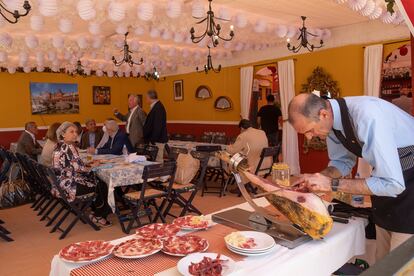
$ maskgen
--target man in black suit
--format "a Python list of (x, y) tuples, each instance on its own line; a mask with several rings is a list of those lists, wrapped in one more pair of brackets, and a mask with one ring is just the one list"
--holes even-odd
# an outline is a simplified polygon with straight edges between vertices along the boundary
[(143, 130), (144, 134), (144, 139), (146, 143), (152, 143), (150, 144), (159, 143), (165, 143), (168, 141), (166, 119), (166, 111), (162, 103), (158, 99), (157, 92), (154, 90), (149, 90), (146, 95), (147, 100), (149, 103), (151, 108), (149, 113), (146, 119)]
[(109, 137), (107, 142), (100, 148), (96, 149), (92, 147), (88, 148), (88, 153), (93, 154), (107, 154), (122, 155), (124, 146), (125, 146), (129, 154), (135, 151), (130, 142), (128, 137), (125, 132), (121, 130), (115, 120), (107, 120), (105, 123), (106, 132), (108, 133)]
[(17, 146), (17, 150), (15, 150), (19, 153), (28, 155), (31, 159), (37, 160), (37, 155), (41, 154), (42, 150), (42, 148), (36, 140), (36, 135), (38, 134), (38, 130), (37, 126), (35, 122), (29, 122), (25, 124), (25, 131), (23, 131), (18, 141)]

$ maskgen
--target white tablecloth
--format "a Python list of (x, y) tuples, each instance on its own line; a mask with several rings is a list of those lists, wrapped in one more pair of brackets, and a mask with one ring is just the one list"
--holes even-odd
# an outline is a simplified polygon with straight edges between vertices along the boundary
[[(350, 220), (349, 224), (334, 223), (333, 230), (322, 240), (316, 240), (308, 242), (294, 249), (288, 249), (278, 245), (273, 252), (266, 256), (248, 257), (237, 263), (237, 270), (232, 274), (233, 276), (250, 275), (295, 275), (317, 276), (330, 275), (344, 264), (355, 255), (362, 255), (365, 251), (365, 220), (357, 218)], [(82, 265), (71, 264), (64, 262), (56, 254), (52, 260), (50, 276), (69, 276), (71, 270), (79, 267)], [(174, 267), (158, 274), (158, 276), (173, 276), (180, 275), (175, 267)], [(246, 202), (226, 209), (236, 208), (240, 208), (252, 211), (253, 209)], [(255, 201), (260, 206), (268, 206), (267, 199), (261, 198)], [(119, 243), (130, 237), (125, 237), (112, 242)]]

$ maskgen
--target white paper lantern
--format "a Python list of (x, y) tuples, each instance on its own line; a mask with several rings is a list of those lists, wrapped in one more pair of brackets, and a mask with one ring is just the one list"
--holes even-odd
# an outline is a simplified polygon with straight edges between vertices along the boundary
[(60, 49), (64, 47), (64, 38), (61, 36), (56, 36), (52, 37), (52, 43), (53, 47), (57, 48), (55, 49)]
[(44, 53), (39, 51), (40, 52), (36, 52), (36, 60), (37, 64), (43, 64), (44, 60)]
[(201, 0), (194, 0), (192, 4), (192, 16), (198, 18), (200, 18), (206, 16), (206, 10), (205, 12), (204, 2)]
[(137, 70), (133, 70), (132, 73), (133, 78), (134, 77), (138, 77), (139, 72)]
[(59, 24), (59, 30), (64, 33), (70, 33), (72, 30), (72, 21), (69, 19), (68, 19), (62, 18), (64, 19), (60, 19)]
[(97, 55), (96, 51), (92, 51), (94, 52), (91, 52), (91, 57), (92, 59), (96, 59), (97, 57)]
[(23, 69), (24, 72), (26, 73), (30, 73), (31, 71), (31, 67), (25, 66)]
[(57, 0), (39, 0), (39, 7), (38, 7), (40, 14), (46, 17), (51, 17), (57, 15), (58, 9), (58, 7)]
[(372, 0), (367, 0), (365, 7), (360, 11), (361, 15), (366, 16), (370, 16), (374, 11), (376, 7), (375, 2)]
[(153, 5), (150, 1), (146, 1), (138, 4), (137, 9), (137, 15), (140, 20), (147, 21), (151, 20), (153, 17), (154, 9)]
[(126, 25), (122, 24), (120, 26), (119, 24), (116, 28), (116, 33), (122, 35), (123, 35), (128, 32), (128, 27)]
[(176, 55), (176, 48), (174, 47), (172, 47), (168, 49), (167, 54), (169, 57), (172, 57)]
[(101, 69), (97, 69), (99, 70), (96, 70), (96, 76), (98, 77), (102, 77), (103, 75), (103, 71)]
[(182, 51), (182, 57), (185, 58), (189, 57), (190, 55), (190, 50), (188, 48), (184, 48)]
[(342, 4), (348, 1), (349, 0), (336, 0), (337, 3)]
[(365, 6), (367, 2), (367, 0), (348, 0), (348, 5), (351, 9), (355, 11), (359, 11), (363, 9)]
[(248, 21), (246, 17), (243, 13), (240, 13), (236, 15), (235, 22), (236, 22), (235, 25), (239, 28), (243, 28), (247, 26)]
[(390, 12), (386, 11), (385, 11), (381, 17), (381, 21), (384, 23), (388, 24), (392, 23), (395, 19), (396, 18), (396, 14), (395, 11), (392, 15)]
[(286, 35), (287, 38), (293, 38), (296, 34), (298, 32), (298, 28), (294, 26), (289, 26), (288, 29), (288, 31)]
[(88, 46), (88, 39), (84, 36), (79, 36), (77, 39), (77, 43), (80, 49), (86, 49)]
[(39, 72), (43, 72), (44, 70), (44, 66), (39, 65), (37, 66), (36, 67), (36, 71)]
[(16, 72), (16, 67), (12, 66), (8, 66), (7, 71), (8, 69), (8, 73), (13, 74)]
[(284, 25), (278, 25), (275, 29), (275, 31), (276, 35), (280, 38), (282, 38), (286, 36), (288, 31), (288, 27)]
[(0, 51), (0, 63), (6, 62), (8, 58), (8, 56), (7, 52), (3, 51)]
[(55, 65), (53, 66), (52, 66), (51, 70), (54, 72), (59, 72), (60, 70), (59, 66)]
[(24, 10), (23, 8), (24, 0), (2, 0), (2, 1), (7, 8), (11, 11), (17, 10), (21, 12), (25, 11)]
[(109, 5), (108, 10), (108, 15), (110, 19), (110, 20), (118, 22), (123, 20), (125, 17), (126, 13), (126, 9), (124, 4), (120, 2), (116, 2), (112, 1)]
[(130, 49), (133, 51), (138, 51), (140, 47), (140, 45), (139, 41), (135, 40), (132, 40), (129, 45), (130, 45)]
[(114, 39), (114, 45), (118, 48), (122, 48), (124, 44), (124, 38), (123, 38), (119, 36), (115, 38)]
[(179, 32), (175, 32), (174, 35), (174, 42), (177, 43), (182, 43), (184, 39), (184, 37), (183, 33)]
[(85, 67), (84, 72), (87, 76), (90, 76), (91, 73), (91, 69), (90, 68), (86, 68)]
[(84, 20), (87, 21), (94, 19), (96, 16), (96, 10), (95, 10), (93, 2), (90, 0), (80, 0), (77, 5), (77, 9), (79, 17)]
[(325, 40), (329, 40), (327, 39), (331, 38), (331, 31), (328, 29), (323, 29), (322, 39)]
[(258, 19), (255, 24), (254, 29), (254, 31), (258, 33), (262, 33), (266, 32), (267, 28), (267, 21), (263, 19)]
[(143, 26), (139, 26), (135, 28), (135, 34), (139, 36), (144, 34), (145, 32), (145, 28)]
[(182, 0), (168, 0), (167, 5), (167, 10), (166, 12), (168, 17), (173, 18), (171, 19), (177, 18), (181, 15), (182, 9)]
[(114, 74), (112, 70), (108, 71), (107, 72), (107, 76), (111, 78), (112, 76), (113, 78)]
[(383, 9), (379, 6), (377, 6), (374, 10), (369, 17), (370, 19), (374, 20), (378, 18), (382, 15)]
[(32, 15), (30, 18), (30, 25), (32, 30), (35, 31), (41, 31), (43, 28), (44, 23), (43, 18), (42, 16), (36, 15)]
[(398, 12), (397, 10), (396, 15), (396, 16), (393, 22), (391, 23), (398, 25), (403, 23), (404, 22), (404, 18), (399, 10)]
[(158, 28), (154, 27), (152, 27), (150, 33), (150, 37), (153, 38), (158, 38), (160, 35), (160, 30)]
[(55, 60), (57, 57), (57, 55), (55, 51), (49, 51), (47, 55), (48, 56), (48, 60), (51, 61)]
[(244, 46), (244, 45), (242, 42), (238, 42), (235, 47), (235, 51), (239, 51), (243, 50)]
[(161, 34), (162, 39), (167, 40), (171, 39), (172, 38), (172, 34), (171, 31), (167, 30), (163, 30), (162, 35)]
[(5, 48), (10, 48), (12, 46), (13, 42), (13, 40), (11, 36), (7, 33), (1, 33), (0, 36), (0, 46), (3, 46)]
[(221, 7), (218, 12), (218, 17), (226, 20), (231, 20), (232, 17), (230, 11), (225, 7)]
[(39, 43), (39, 41), (37, 37), (35, 35), (31, 34), (25, 37), (25, 42), (28, 48), (33, 49), (37, 47), (38, 47)]
[(97, 36), (95, 37), (94, 37), (92, 42), (92, 46), (94, 49), (98, 49), (102, 47), (103, 41), (102, 37)]
[(158, 44), (154, 44), (151, 48), (151, 53), (155, 55), (159, 54), (161, 50), (160, 46)]

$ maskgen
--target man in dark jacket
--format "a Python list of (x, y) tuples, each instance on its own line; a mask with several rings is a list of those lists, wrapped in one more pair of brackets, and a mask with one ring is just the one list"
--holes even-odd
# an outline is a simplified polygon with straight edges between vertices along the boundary
[(166, 119), (166, 111), (162, 103), (158, 99), (157, 92), (154, 90), (149, 90), (146, 96), (151, 108), (149, 113), (146, 119), (143, 130), (144, 134), (144, 139), (146, 143), (152, 143), (150, 144), (159, 143), (165, 143), (168, 141)]
[(125, 146), (129, 154), (135, 151), (131, 144), (127, 135), (121, 130), (119, 128), (118, 124), (113, 120), (107, 120), (105, 123), (106, 130), (109, 136), (108, 141), (100, 148), (96, 149), (92, 147), (88, 148), (88, 153), (93, 154), (107, 154), (122, 155), (124, 146)]
[(36, 136), (38, 132), (38, 130), (37, 126), (35, 122), (29, 122), (25, 124), (25, 129), (19, 138), (17, 145), (17, 152), (23, 154), (27, 155), (31, 158), (35, 160), (37, 160), (37, 155), (41, 154), (42, 150), (42, 148), (36, 140)]
[(94, 119), (88, 119), (85, 123), (87, 130), (82, 136), (80, 142), (80, 148), (82, 149), (86, 149), (89, 147), (97, 147), (97, 146), (101, 140), (103, 135), (103, 131), (102, 130), (97, 128), (96, 123)]

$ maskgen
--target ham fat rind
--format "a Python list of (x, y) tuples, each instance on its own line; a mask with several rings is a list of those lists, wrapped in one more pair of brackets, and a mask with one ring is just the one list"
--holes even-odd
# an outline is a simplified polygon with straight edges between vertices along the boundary
[(314, 239), (319, 239), (323, 237), (332, 229), (333, 221), (329, 214), (325, 205), (321, 199), (316, 195), (312, 193), (304, 193), (283, 188), (274, 183), (253, 174), (247, 171), (241, 171), (251, 182), (253, 184), (261, 188), (266, 192), (270, 192), (274, 191), (274, 193), (266, 195), (267, 200), (292, 222), (301, 227), (303, 231)]

